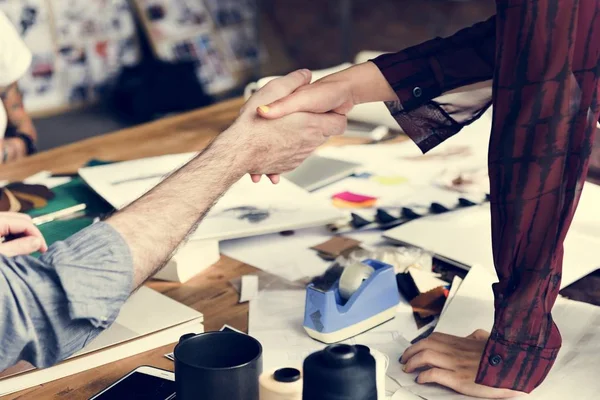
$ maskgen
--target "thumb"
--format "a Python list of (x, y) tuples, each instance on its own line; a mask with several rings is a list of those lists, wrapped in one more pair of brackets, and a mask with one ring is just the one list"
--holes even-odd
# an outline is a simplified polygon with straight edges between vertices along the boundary
[(314, 103), (316, 95), (313, 90), (302, 90), (304, 91), (295, 92), (270, 104), (258, 107), (257, 112), (261, 117), (268, 119), (277, 119), (298, 112), (309, 112), (320, 113), (329, 111), (330, 110), (321, 111), (319, 105)]
[(37, 237), (25, 237), (16, 239), (0, 244), (0, 254), (1, 254), (7, 257), (13, 257), (21, 255), (28, 255), (37, 251), (41, 249), (43, 244), (41, 239)]

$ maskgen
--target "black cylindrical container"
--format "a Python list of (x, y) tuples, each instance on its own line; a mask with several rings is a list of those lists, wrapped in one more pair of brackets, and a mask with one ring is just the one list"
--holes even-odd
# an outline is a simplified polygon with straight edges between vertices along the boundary
[(376, 365), (375, 360), (367, 350), (353, 346), (339, 344), (341, 345), (331, 345), (321, 351), (311, 354), (304, 362), (303, 371), (304, 375), (303, 394), (303, 400), (377, 400), (376, 371)]
[(177, 400), (223, 400), (227, 399), (244, 400), (259, 400), (259, 377), (262, 372), (262, 347), (258, 341), (250, 336), (234, 332), (219, 332), (206, 332), (199, 335), (186, 335), (181, 338), (174, 351)]

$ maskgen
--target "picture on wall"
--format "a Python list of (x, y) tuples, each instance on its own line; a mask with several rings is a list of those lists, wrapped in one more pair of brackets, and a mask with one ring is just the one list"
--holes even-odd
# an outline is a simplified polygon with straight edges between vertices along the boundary
[(66, 90), (65, 95), (66, 100), (70, 103), (79, 103), (91, 100), (90, 88), (93, 81), (89, 64), (87, 47), (83, 45), (70, 45), (59, 48), (59, 68), (64, 72), (63, 77)]
[(162, 53), (166, 55), (170, 60), (185, 61), (192, 61), (196, 62), (198, 79), (208, 93), (212, 94), (232, 88), (236, 82), (227, 64), (226, 59), (212, 34), (208, 33), (171, 44), (163, 49)]
[(60, 78), (59, 74), (56, 67), (56, 56), (54, 52), (41, 52), (32, 54), (32, 64), (27, 72), (19, 81), (19, 87), (24, 96), (25, 105), (28, 109), (33, 111), (43, 109), (50, 106), (57, 107), (64, 103)]
[(98, 99), (124, 66), (138, 63), (141, 57), (133, 13), (128, 0), (0, 0), (0, 10), (6, 14), (32, 53), (32, 62), (28, 71), (18, 82), (23, 93), (25, 105), (32, 113), (58, 110), (75, 105), (85, 104)]
[(232, 61), (238, 68), (250, 68), (256, 65), (263, 60), (266, 55), (266, 50), (259, 45), (256, 35), (256, 30), (254, 25), (250, 23), (246, 23), (237, 26), (225, 28), (221, 30), (221, 36), (226, 45)]
[(140, 55), (137, 40), (131, 38), (126, 39), (112, 39), (104, 40), (88, 43), (86, 48), (91, 78), (91, 82), (93, 86), (94, 95), (102, 95), (105, 91), (114, 81), (123, 66), (130, 66), (136, 64), (139, 60)]
[(252, 20), (256, 14), (256, 0), (205, 0), (206, 3), (216, 24), (221, 27), (236, 25), (246, 21)]
[(89, 39), (93, 40), (100, 36), (120, 37), (133, 35), (135, 31), (135, 24), (127, 0), (51, 0), (53, 7), (58, 43), (63, 44)]
[(209, 13), (202, 1), (194, 0), (139, 0), (141, 10), (149, 23), (149, 28), (151, 36), (156, 40), (160, 40), (178, 38), (197, 34), (202, 31), (210, 30), (213, 25)]

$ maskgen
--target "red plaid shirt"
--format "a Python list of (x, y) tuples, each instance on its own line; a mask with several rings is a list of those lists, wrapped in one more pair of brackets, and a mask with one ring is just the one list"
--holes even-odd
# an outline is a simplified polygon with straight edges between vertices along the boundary
[[(594, 0), (496, 0), (497, 14), (489, 20), (463, 30), (446, 39), (438, 38), (395, 54), (384, 55), (374, 60), (398, 96), (400, 103), (389, 105), (395, 117), (406, 133), (425, 152), (455, 134), (478, 117), (493, 103), (493, 121), (489, 151), (493, 252), (499, 282), (493, 286), (495, 297), (495, 322), (481, 362), (476, 381), (484, 385), (530, 392), (542, 382), (551, 368), (561, 345), (561, 336), (550, 314), (560, 287), (564, 240), (574, 214), (586, 175), (599, 113), (600, 39), (600, 1)], [(472, 91), (467, 95), (454, 93), (441, 95), (455, 89), (493, 78), (492, 88)]]

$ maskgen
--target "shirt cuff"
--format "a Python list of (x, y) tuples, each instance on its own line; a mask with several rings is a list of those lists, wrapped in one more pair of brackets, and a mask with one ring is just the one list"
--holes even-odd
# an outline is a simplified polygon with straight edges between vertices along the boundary
[(371, 61), (377, 66), (398, 97), (398, 101), (384, 103), (391, 114), (407, 136), (416, 144), (424, 154), (457, 133), (462, 129), (462, 125), (457, 123), (441, 106), (432, 100), (442, 94), (438, 78), (432, 65), (438, 65), (437, 61), (427, 56), (417, 57), (411, 57), (411, 50), (394, 54), (385, 54)]
[(118, 315), (122, 306), (131, 294), (133, 282), (133, 261), (129, 247), (119, 233), (108, 224), (101, 222), (93, 225), (81, 231), (62, 242), (58, 242), (52, 245), (47, 253), (40, 258), (45, 264), (53, 266), (68, 299), (70, 316), (73, 320), (84, 319), (89, 320), (94, 327), (101, 328), (106, 328), (112, 324)]
[[(560, 343), (557, 347), (545, 348), (523, 344), (513, 343), (504, 340), (493, 332), (484, 350), (476, 379), (476, 383), (492, 387), (503, 388), (528, 393), (532, 391), (542, 383), (551, 369), (560, 349)], [(560, 335), (555, 325), (552, 335)]]
[(437, 65), (437, 62), (429, 57), (424, 56), (412, 58), (408, 49), (405, 54), (399, 53), (385, 54), (371, 60), (379, 69), (396, 94), (404, 109), (414, 109), (426, 104), (429, 100), (437, 97), (442, 94), (438, 79), (432, 65)]

